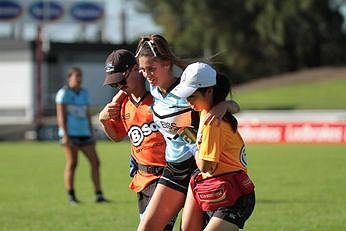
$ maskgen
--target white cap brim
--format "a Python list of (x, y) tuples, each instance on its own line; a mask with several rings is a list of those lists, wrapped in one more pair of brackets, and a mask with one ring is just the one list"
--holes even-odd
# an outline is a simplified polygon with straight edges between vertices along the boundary
[(184, 84), (181, 84), (181, 83), (177, 85), (172, 91), (173, 94), (177, 96), (182, 98), (186, 98), (192, 95), (197, 89), (197, 88), (190, 87), (188, 86), (184, 86)]

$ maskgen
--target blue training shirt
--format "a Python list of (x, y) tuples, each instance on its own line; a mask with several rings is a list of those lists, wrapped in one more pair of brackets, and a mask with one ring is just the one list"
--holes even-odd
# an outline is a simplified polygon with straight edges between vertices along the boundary
[[(91, 132), (89, 123), (89, 119), (87, 114), (87, 110), (89, 103), (89, 96), (87, 90), (82, 87), (78, 93), (69, 88), (65, 86), (58, 91), (55, 98), (56, 104), (62, 104), (66, 106), (67, 114), (66, 122), (67, 132), (69, 136), (91, 136)], [(62, 137), (64, 134), (63, 130), (59, 127), (59, 137)]]
[[(152, 107), (153, 116), (155, 122), (159, 128), (160, 131), (163, 135), (166, 141), (166, 161), (169, 162), (179, 163), (188, 159), (192, 157), (191, 149), (194, 144), (189, 144), (184, 141), (181, 137), (177, 135), (177, 130), (182, 127), (192, 127), (192, 111), (193, 111), (185, 99), (176, 96), (168, 91), (167, 95), (162, 95), (158, 87), (154, 86), (150, 86), (150, 91), (154, 99), (154, 104)], [(177, 84), (179, 81), (177, 78)]]

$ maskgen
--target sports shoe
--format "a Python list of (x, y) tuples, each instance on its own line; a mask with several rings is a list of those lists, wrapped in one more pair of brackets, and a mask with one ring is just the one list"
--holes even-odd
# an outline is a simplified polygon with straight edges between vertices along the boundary
[(68, 195), (68, 201), (70, 204), (75, 205), (81, 202), (73, 195)]
[(98, 192), (94, 195), (96, 196), (95, 202), (98, 203), (108, 202), (110, 201), (105, 198), (104, 197), (102, 193), (103, 192)]
[(75, 199), (69, 199), (69, 203), (72, 205), (76, 205), (80, 203), (80, 201), (74, 198)]
[(98, 203), (103, 203), (108, 202), (110, 201), (104, 198), (96, 198), (95, 202)]

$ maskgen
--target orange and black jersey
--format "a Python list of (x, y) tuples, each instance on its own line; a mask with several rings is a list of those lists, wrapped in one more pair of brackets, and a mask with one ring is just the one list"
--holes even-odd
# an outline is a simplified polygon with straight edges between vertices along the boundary
[[(164, 139), (153, 120), (151, 109), (151, 105), (153, 104), (153, 97), (147, 91), (138, 103), (129, 96), (126, 97), (122, 103), (121, 110), (121, 119), (123, 132), (126, 132), (132, 144), (131, 153), (138, 164), (149, 166), (165, 166), (165, 152), (166, 144)], [(142, 191), (151, 181), (160, 177), (153, 174), (138, 170), (129, 186), (133, 191), (138, 192)], [(121, 129), (118, 122), (120, 120), (114, 120), (114, 124), (117, 128)]]

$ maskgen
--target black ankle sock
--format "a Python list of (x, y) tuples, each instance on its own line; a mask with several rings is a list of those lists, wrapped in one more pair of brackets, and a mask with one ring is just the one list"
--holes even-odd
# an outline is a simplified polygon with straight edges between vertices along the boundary
[(75, 196), (75, 192), (72, 188), (72, 190), (68, 190), (68, 195), (71, 196)]

